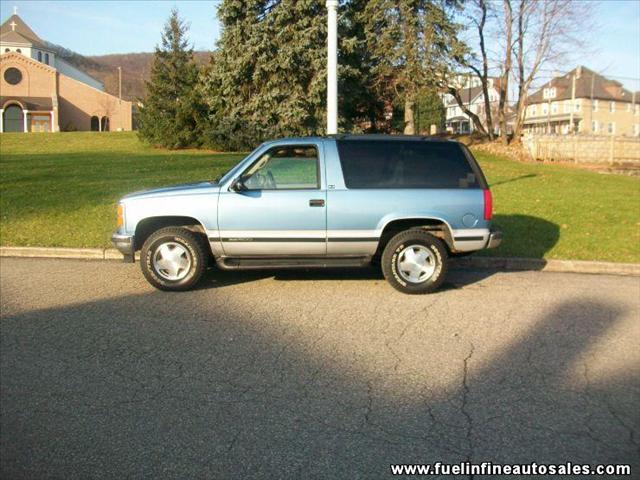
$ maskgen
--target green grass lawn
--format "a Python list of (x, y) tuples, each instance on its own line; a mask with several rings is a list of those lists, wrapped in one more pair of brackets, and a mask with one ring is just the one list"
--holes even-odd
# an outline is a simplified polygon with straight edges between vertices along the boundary
[[(115, 224), (115, 203), (122, 194), (146, 188), (215, 178), (242, 158), (242, 154), (190, 150), (170, 151), (154, 149), (140, 143), (134, 133), (101, 133), (84, 132), (45, 134), (0, 134), (0, 244), (5, 245), (84, 247), (106, 247)], [(495, 222), (506, 232), (502, 247), (486, 253), (490, 255), (640, 262), (640, 181), (634, 178), (599, 174), (568, 167), (520, 163), (483, 153), (476, 154), (491, 185), (494, 196)]]
[(120, 197), (133, 191), (171, 184), (213, 179), (243, 158), (242, 154), (223, 154), (194, 150), (169, 151), (154, 149), (141, 143), (134, 132), (97, 133), (93, 132), (75, 132), (69, 133), (0, 134), (0, 241), (2, 245), (85, 247), (110, 247), (110, 237), (115, 227), (115, 204)]

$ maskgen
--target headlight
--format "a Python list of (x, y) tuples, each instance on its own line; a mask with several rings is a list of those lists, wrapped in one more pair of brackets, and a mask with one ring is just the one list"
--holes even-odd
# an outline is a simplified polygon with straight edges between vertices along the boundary
[(117, 211), (117, 227), (120, 228), (124, 226), (124, 205), (122, 204), (118, 204)]

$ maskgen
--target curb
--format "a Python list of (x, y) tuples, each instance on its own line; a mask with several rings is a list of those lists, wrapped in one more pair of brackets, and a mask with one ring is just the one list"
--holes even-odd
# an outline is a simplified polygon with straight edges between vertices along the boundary
[(487, 269), (493, 269), (505, 271), (534, 271), (595, 274), (602, 274), (632, 276), (640, 276), (640, 264), (593, 261), (544, 259), (513, 257), (468, 257), (466, 258), (454, 259), (453, 266), (457, 267)]
[[(0, 257), (40, 258), (77, 259), (104, 260), (122, 260), (123, 256), (117, 249), (91, 248), (69, 248), (47, 247), (0, 247)], [(136, 260), (140, 257), (136, 254)]]
[[(632, 276), (640, 276), (640, 264), (621, 263), (592, 261), (541, 259), (512, 257), (465, 257), (453, 259), (453, 267), (457, 267), (477, 269), (493, 269), (507, 271), (537, 271), (575, 273), (604, 274)], [(105, 260), (122, 260), (122, 254), (114, 249), (82, 248), (16, 247), (0, 247), (0, 257), (43, 258), (76, 259)]]

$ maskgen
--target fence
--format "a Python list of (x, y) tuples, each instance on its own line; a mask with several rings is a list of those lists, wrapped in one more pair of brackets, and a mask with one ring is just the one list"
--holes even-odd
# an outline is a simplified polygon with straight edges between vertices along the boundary
[(632, 164), (640, 167), (640, 138), (635, 137), (607, 136), (559, 135), (546, 135), (526, 134), (523, 140), (524, 146), (533, 160), (554, 161), (572, 161), (576, 163), (595, 164)]

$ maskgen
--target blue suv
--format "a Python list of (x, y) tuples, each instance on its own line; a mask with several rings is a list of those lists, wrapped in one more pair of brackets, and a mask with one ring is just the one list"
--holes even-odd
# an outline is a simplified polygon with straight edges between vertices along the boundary
[(483, 174), (469, 150), (461, 143), (424, 137), (369, 135), (338, 135), (327, 137), (290, 138), (264, 143), (218, 180), (139, 192), (125, 196), (118, 204), (118, 229), (111, 239), (127, 261), (134, 261), (134, 253), (139, 250), (142, 272), (152, 285), (163, 290), (186, 290), (197, 284), (212, 259), (220, 270), (360, 266), (380, 261), (385, 277), (393, 287), (405, 293), (426, 293), (437, 289), (444, 279), (450, 257), (498, 246), (502, 238), (501, 232), (491, 229), (492, 198)]

